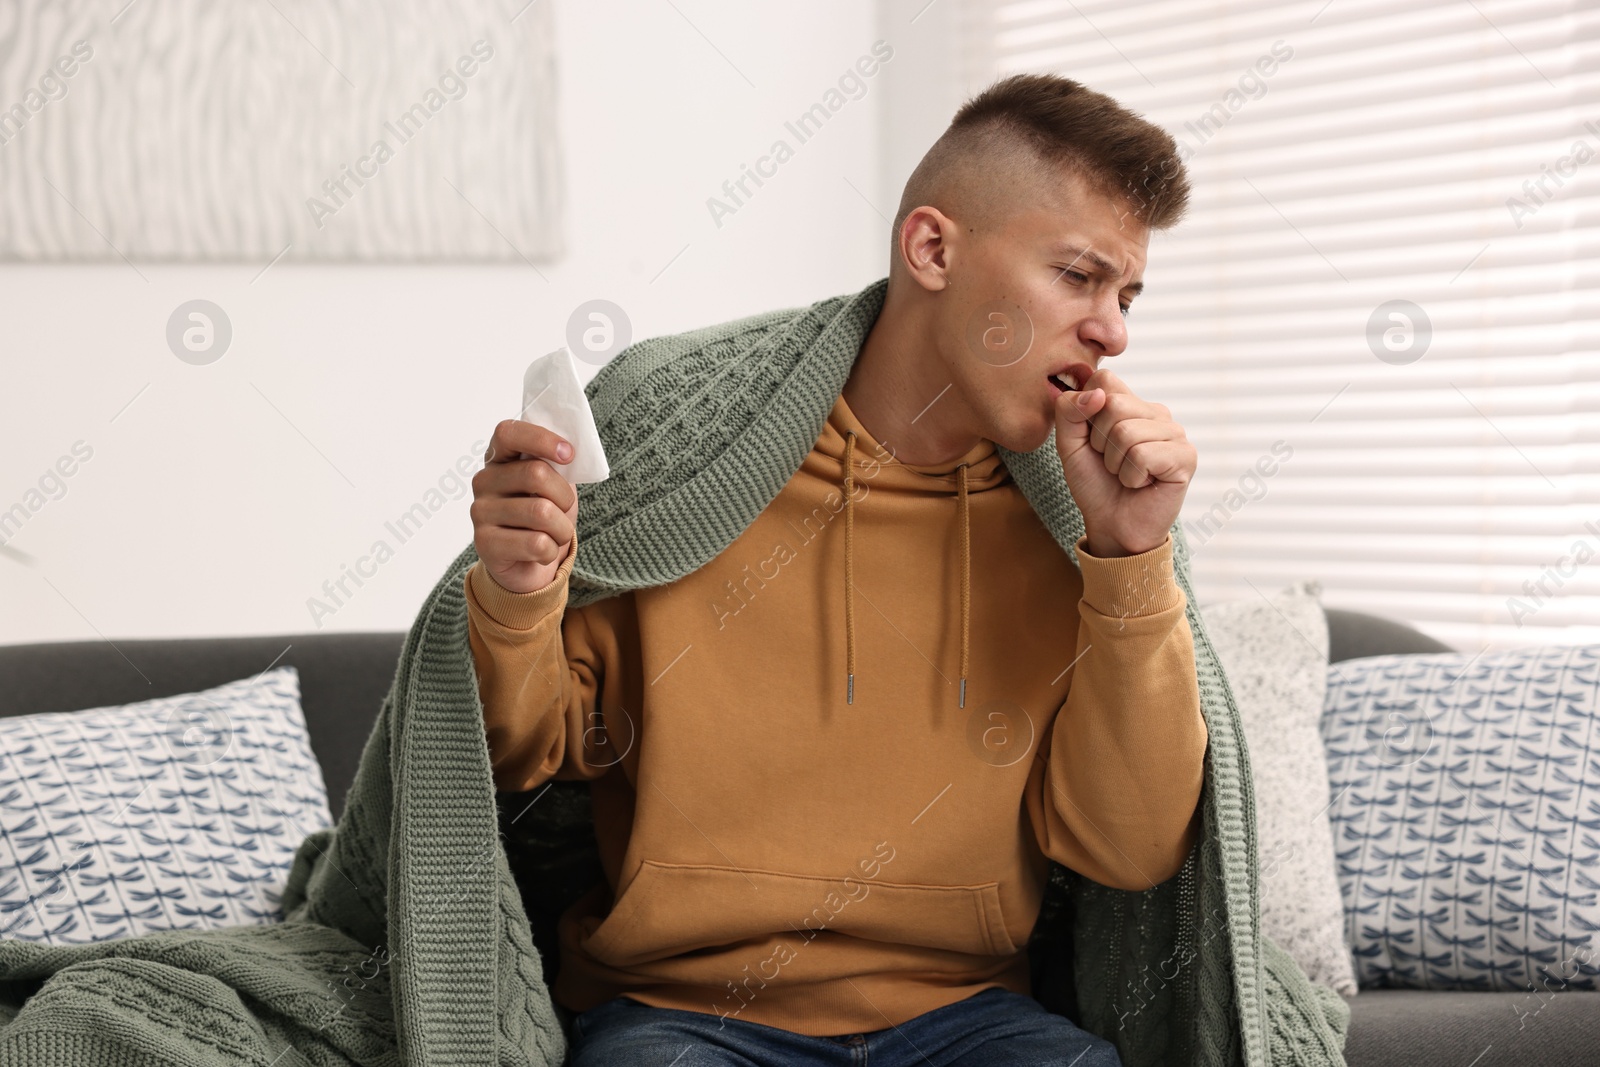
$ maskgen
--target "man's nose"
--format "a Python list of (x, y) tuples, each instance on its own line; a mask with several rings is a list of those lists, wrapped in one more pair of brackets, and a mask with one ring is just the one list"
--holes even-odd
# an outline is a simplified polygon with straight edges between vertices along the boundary
[(1079, 333), (1094, 354), (1094, 360), (1119, 355), (1125, 350), (1128, 338), (1126, 326), (1120, 310), (1120, 305), (1113, 300), (1108, 313), (1103, 307), (1097, 307), (1094, 314), (1082, 324)]

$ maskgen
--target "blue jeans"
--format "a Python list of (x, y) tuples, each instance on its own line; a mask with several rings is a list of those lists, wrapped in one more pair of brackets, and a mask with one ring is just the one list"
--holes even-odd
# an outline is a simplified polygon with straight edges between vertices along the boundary
[(865, 1033), (820, 1037), (803, 1035), (757, 1023), (700, 1012), (649, 1006), (625, 997), (616, 997), (573, 1017), (569, 1067), (703, 1067), (732, 1064), (783, 1067), (924, 1067), (985, 1067), (1026, 1064), (1036, 1067), (1122, 1067), (1114, 1045), (1081, 1029), (1065, 1017), (1048, 1011), (1033, 998), (992, 986), (965, 999), (928, 1012), (897, 1026)]

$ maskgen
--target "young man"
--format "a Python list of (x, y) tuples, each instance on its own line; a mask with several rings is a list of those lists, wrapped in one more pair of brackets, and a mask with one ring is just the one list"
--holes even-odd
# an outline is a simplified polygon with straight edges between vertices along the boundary
[[(1170, 531), (1196, 466), (1196, 452), (1166, 407), (1140, 398), (1103, 363), (1127, 347), (1127, 313), (1141, 289), (1150, 232), (1176, 223), (1188, 192), (1172, 138), (1104, 96), (1060, 77), (1015, 76), (969, 100), (908, 180), (897, 217), (883, 303), (813, 448), (768, 506), (713, 560), (687, 576), (567, 610), (567, 582), (577, 556), (577, 492), (559, 471), (571, 447), (546, 428), (509, 420), (496, 428), (472, 507), (478, 561), (466, 575), (469, 629), (496, 788), (525, 791), (553, 778), (589, 780), (605, 880), (563, 915), (556, 999), (574, 1013), (572, 1064), (692, 1063), (938, 1063), (1118, 1064), (1116, 1048), (1031, 999), (1027, 950), (1051, 859), (1111, 888), (1143, 890), (1177, 874), (1197, 839), (1206, 742), (1185, 595), (1173, 576)], [(1054, 451), (1085, 526), (1072, 563), (1013, 479), (998, 448), (1030, 454), (1055, 430)], [(731, 324), (716, 335), (733, 359), (767, 335)]]

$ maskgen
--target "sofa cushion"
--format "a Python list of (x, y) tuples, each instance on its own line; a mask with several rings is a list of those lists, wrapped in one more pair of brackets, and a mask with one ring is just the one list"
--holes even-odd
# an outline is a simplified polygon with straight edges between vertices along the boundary
[(1319, 727), (1327, 675), (1328, 630), (1315, 583), (1305, 582), (1273, 594), (1203, 606), (1202, 614), (1240, 711), (1248, 745), (1257, 816), (1262, 932), (1280, 945), (1311, 978), (1348, 997), (1358, 990), (1344, 934), (1344, 919), (1328, 816), (1327, 767)]
[(1360, 658), (1331, 666), (1321, 728), (1328, 756), (1335, 844), (1350, 945), (1362, 986), (1522, 991), (1547, 979), (1593, 990), (1600, 963), (1594, 934), (1600, 931), (1600, 646), (1542, 646), (1478, 654), (1444, 653)]
[(1377, 655), (1456, 651), (1451, 646), (1425, 634), (1408, 624), (1386, 617), (1353, 610), (1327, 607), (1325, 613), (1329, 637), (1329, 663), (1337, 663), (1345, 660)]
[(1600, 1044), (1600, 993), (1576, 991), (1553, 981), (1536, 992), (1502, 993), (1369, 989), (1349, 1001), (1351, 1015), (1343, 1054), (1349, 1067), (1593, 1067)]
[(193, 694), (154, 699), (125, 706), (0, 718), (0, 937), (60, 944), (115, 940), (154, 931), (258, 924), (281, 920), (281, 891), (297, 848), (308, 834), (332, 824), (323, 779), (306, 734), (295, 669), (280, 667), (257, 676)]
[(89, 640), (0, 647), (0, 717), (105, 706), (201, 690), (257, 674), (275, 665), (293, 666), (299, 671), (304, 715), (328, 790), (331, 811), (338, 816), (375, 719), (392, 681), (405, 632), (327, 633), (256, 637)]

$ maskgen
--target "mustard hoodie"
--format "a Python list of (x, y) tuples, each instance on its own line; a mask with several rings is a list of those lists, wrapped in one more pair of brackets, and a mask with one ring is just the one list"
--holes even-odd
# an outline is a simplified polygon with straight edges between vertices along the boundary
[(527, 595), (507, 592), (477, 563), (466, 576), (469, 628), (495, 785), (502, 791), (530, 790), (552, 778), (589, 780), (604, 880), (562, 915), (555, 999), (576, 1012), (623, 993), (646, 1004), (719, 1014), (814, 1036), (881, 1030), (993, 986), (1030, 993), (1026, 945), (1041, 905), (1050, 858), (1110, 887), (1142, 889), (1175, 875), (1197, 837), (1206, 738), (1183, 592), (1172, 577), (1171, 542), (1130, 558), (1098, 559), (1077, 544), (1081, 575), (1036, 515), (988, 440), (951, 464), (903, 465), (863, 427), (840, 395), (813, 449), (776, 498), (720, 556), (680, 580), (564, 610), (576, 542), (549, 587)]

